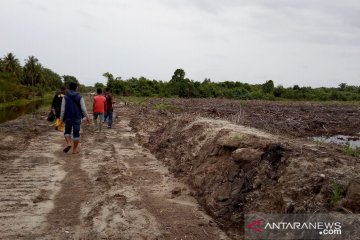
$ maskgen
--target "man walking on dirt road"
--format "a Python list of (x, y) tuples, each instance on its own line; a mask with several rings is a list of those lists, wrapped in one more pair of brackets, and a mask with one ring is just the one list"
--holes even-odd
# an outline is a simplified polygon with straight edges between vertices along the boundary
[(59, 123), (61, 122), (60, 119), (61, 110), (62, 100), (63, 99), (65, 92), (65, 87), (61, 87), (59, 92), (55, 94), (55, 95), (53, 99), (51, 107), (51, 111), (55, 111), (56, 121), (55, 125), (56, 127), (55, 129), (60, 131), (63, 132), (64, 130), (64, 126)]
[(95, 130), (97, 130), (100, 132), (101, 132), (104, 119), (104, 115), (106, 111), (106, 99), (102, 94), (102, 90), (103, 89), (99, 88), (97, 90), (97, 94), (98, 95), (94, 96), (93, 105), (93, 118), (95, 126)]
[(73, 149), (72, 153), (75, 154), (79, 152), (78, 146), (80, 139), (80, 128), (82, 117), (86, 117), (87, 122), (90, 123), (90, 121), (85, 104), (83, 97), (76, 91), (78, 85), (72, 81), (69, 85), (69, 90), (64, 96), (61, 107), (61, 114), (60, 118), (62, 123), (65, 122), (65, 130), (64, 134), (67, 145), (67, 147), (62, 151), (67, 152), (72, 148), (71, 141), (71, 132), (73, 132)]
[(113, 103), (114, 105), (113, 97), (110, 91), (110, 88), (106, 88), (105, 93), (106, 102), (107, 104), (105, 120), (106, 121), (108, 122), (108, 128), (112, 128), (113, 110)]

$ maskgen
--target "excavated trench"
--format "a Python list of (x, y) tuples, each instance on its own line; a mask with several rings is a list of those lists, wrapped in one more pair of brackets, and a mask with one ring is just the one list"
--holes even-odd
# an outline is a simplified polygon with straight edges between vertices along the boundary
[[(359, 213), (360, 209), (359, 199), (360, 182), (360, 163), (358, 158), (345, 155), (340, 151), (325, 145), (319, 145), (311, 141), (273, 135), (256, 129), (233, 124), (227, 121), (199, 117), (183, 114), (173, 114), (162, 111), (156, 111), (149, 109), (140, 109), (134, 113), (137, 117), (132, 119), (131, 126), (138, 131), (137, 137), (155, 156), (166, 164), (174, 175), (189, 185), (191, 189), (191, 194), (197, 199), (200, 204), (233, 239), (240, 239), (243, 234), (243, 224), (244, 214), (257, 212), (268, 213), (326, 213), (330, 212), (351, 213)], [(340, 191), (340, 198), (335, 203), (332, 196), (335, 185)]]

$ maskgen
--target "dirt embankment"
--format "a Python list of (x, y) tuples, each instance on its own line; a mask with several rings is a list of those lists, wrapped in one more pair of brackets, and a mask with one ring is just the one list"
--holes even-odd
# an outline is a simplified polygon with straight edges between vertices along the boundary
[(347, 156), (329, 146), (321, 145), (311, 142), (274, 135), (255, 129), (233, 124), (227, 121), (197, 117), (185, 114), (175, 114), (164, 111), (155, 111), (148, 108), (141, 108), (134, 114), (138, 117), (133, 118), (131, 126), (139, 132), (147, 132), (150, 136), (138, 135), (139, 139), (160, 159), (166, 163), (171, 172), (191, 186), (192, 194), (214, 219), (236, 239), (241, 236), (244, 214), (252, 212), (275, 213), (326, 213), (332, 211), (347, 213), (360, 213), (359, 199), (360, 180), (360, 162), (358, 158)]

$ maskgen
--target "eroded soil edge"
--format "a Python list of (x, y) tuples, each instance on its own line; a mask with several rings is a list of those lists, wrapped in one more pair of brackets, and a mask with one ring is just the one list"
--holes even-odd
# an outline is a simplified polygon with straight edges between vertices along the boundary
[[(360, 163), (358, 158), (345, 155), (330, 146), (321, 145), (305, 140), (274, 135), (255, 129), (233, 124), (227, 121), (197, 117), (185, 114), (174, 114), (164, 111), (156, 111), (149, 108), (139, 108), (133, 113), (139, 117), (133, 119), (131, 126), (138, 131), (138, 139), (169, 167), (170, 171), (177, 177), (191, 186), (191, 193), (223, 229), (227, 230), (230, 235), (236, 239), (241, 238), (244, 214), (253, 212), (274, 213), (326, 213), (330, 212), (353, 213), (360, 213), (359, 196), (356, 192), (360, 191), (359, 174)], [(340, 189), (337, 194), (337, 201), (333, 201), (335, 188)]]

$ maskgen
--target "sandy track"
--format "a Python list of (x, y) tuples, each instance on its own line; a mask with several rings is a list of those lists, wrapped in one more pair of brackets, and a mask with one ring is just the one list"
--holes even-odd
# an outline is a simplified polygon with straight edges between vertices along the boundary
[[(1, 220), (0, 227), (0, 235), (1, 239), (11, 239), (24, 238), (33, 235), (37, 235), (46, 225), (47, 220), (46, 215), (54, 205), (52, 199), (57, 191), (61, 188), (61, 180), (65, 175), (65, 171), (62, 170), (58, 152), (53, 149), (60, 149), (61, 145), (60, 141), (51, 142), (49, 139), (55, 139), (59, 138), (59, 134), (55, 132), (50, 132), (47, 134), (36, 137), (21, 154), (12, 153), (7, 161), (1, 161), (2, 174), (0, 176), (0, 216)], [(4, 141), (11, 141), (14, 139), (8, 138)]]
[[(60, 133), (50, 130), (33, 137), (27, 147), (1, 161), (0, 190), (0, 239), (7, 239), (227, 239), (224, 233), (219, 229), (212, 219), (203, 212), (195, 200), (189, 196), (187, 187), (176, 181), (162, 162), (158, 160), (146, 149), (137, 144), (135, 134), (131, 129), (125, 110), (121, 109), (116, 112), (119, 117), (112, 129), (106, 129), (101, 133), (95, 133), (90, 126), (84, 125), (81, 154), (75, 155), (62, 153), (63, 139)], [(9, 137), (1, 141), (2, 146), (16, 143), (16, 139)]]

